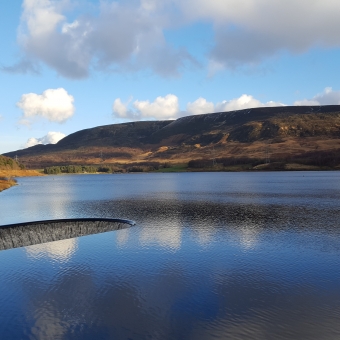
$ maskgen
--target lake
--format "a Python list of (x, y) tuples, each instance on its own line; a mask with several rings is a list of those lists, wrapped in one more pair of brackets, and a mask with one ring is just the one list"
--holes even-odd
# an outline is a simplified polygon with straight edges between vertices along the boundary
[(90, 217), (131, 219), (137, 225), (127, 229), (20, 248), (0, 251), (0, 339), (228, 339), (340, 339), (340, 172), (327, 172), (196, 173), (48, 176), (39, 178), (19, 178), (17, 186), (0, 193), (0, 225), (47, 219), (78, 218)]

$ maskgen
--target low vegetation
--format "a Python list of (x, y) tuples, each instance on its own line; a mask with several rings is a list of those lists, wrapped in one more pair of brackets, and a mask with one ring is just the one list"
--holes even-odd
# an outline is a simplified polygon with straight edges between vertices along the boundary
[(44, 174), (52, 174), (71, 173), (94, 173), (98, 172), (98, 168), (93, 166), (83, 166), (73, 165), (69, 165), (67, 166), (60, 166), (46, 167), (44, 170)]
[(235, 157), (201, 158), (191, 160), (185, 163), (155, 162), (139, 162), (123, 164), (121, 163), (85, 166), (77, 165), (57, 166), (47, 167), (43, 170), (45, 174), (102, 173), (131, 173), (154, 172), (212, 171), (231, 171), (270, 170), (274, 171), (285, 170), (321, 170), (340, 169), (340, 149), (328, 151), (320, 151), (306, 152), (294, 155), (286, 153), (269, 155), (265, 158), (255, 157)]
[(0, 191), (7, 189), (17, 184), (17, 181), (13, 178), (16, 177), (38, 176), (42, 175), (37, 172), (38, 171), (32, 170), (26, 170), (24, 165), (23, 165), (8, 157), (0, 155)]
[(0, 192), (13, 186), (17, 184), (16, 180), (12, 178), (4, 177), (0, 177)]
[(340, 149), (328, 151), (320, 151), (306, 152), (294, 155), (284, 154), (265, 159), (245, 157), (234, 157), (210, 159), (206, 158), (192, 160), (188, 162), (188, 166), (189, 170), (223, 171), (260, 170), (317, 170), (340, 169)]
[(285, 162), (289, 163), (292, 162), (307, 165), (335, 168), (340, 166), (340, 149), (334, 149), (336, 150), (324, 151), (318, 151), (306, 152), (292, 157), (288, 157)]
[(48, 167), (44, 168), (43, 173), (48, 175), (63, 174), (69, 174), (92, 173), (129, 173), (152, 172), (162, 172), (181, 171), (185, 171), (187, 168), (187, 164), (176, 164), (156, 162), (137, 162), (133, 163), (125, 164), (116, 163), (118, 164), (100, 165), (84, 166), (78, 165), (56, 166)]

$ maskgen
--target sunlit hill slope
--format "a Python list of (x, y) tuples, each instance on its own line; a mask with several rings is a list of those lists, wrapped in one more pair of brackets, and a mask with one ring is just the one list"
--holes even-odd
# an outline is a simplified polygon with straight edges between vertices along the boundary
[(322, 159), (329, 157), (333, 159), (332, 167), (339, 165), (336, 156), (340, 147), (340, 106), (335, 104), (330, 106), (302, 106), (246, 109), (238, 111), (215, 113), (191, 116), (180, 118), (174, 121), (147, 121), (118, 124), (96, 127), (76, 132), (66, 137), (54, 145), (40, 145), (7, 153), (6, 156), (19, 156), (22, 163), (31, 168), (38, 168), (55, 165), (78, 164), (103, 164), (150, 162), (184, 163), (193, 160), (204, 159), (208, 160), (225, 158), (255, 160), (260, 164), (262, 159), (264, 163), (294, 163), (302, 159)]

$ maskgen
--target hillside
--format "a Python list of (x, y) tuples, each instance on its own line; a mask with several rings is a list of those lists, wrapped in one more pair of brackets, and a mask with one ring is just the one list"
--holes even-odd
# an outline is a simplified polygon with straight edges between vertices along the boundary
[(13, 157), (17, 155), (26, 166), (34, 168), (56, 165), (79, 164), (103, 164), (148, 162), (164, 162), (177, 163), (204, 158), (239, 158), (246, 157), (254, 159), (264, 159), (269, 157), (278, 161), (314, 152), (332, 152), (340, 148), (340, 106), (335, 104), (330, 106), (257, 108), (230, 112), (223, 112), (184, 117), (173, 121), (149, 121), (118, 124), (97, 127), (76, 132), (66, 137), (54, 145), (38, 145), (27, 149), (10, 152), (4, 155)]

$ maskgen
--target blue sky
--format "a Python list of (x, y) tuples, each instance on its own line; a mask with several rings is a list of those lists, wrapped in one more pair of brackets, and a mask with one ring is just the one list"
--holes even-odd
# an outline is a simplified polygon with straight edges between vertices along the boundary
[(241, 0), (138, 0), (103, 1), (93, 0), (13, 0), (0, 2), (0, 39), (1, 43), (0, 66), (0, 153), (16, 150), (39, 143), (54, 143), (64, 136), (85, 128), (134, 120), (173, 119), (187, 115), (240, 109), (259, 106), (340, 104), (340, 74), (338, 65), (340, 58), (340, 2), (336, 0)]

